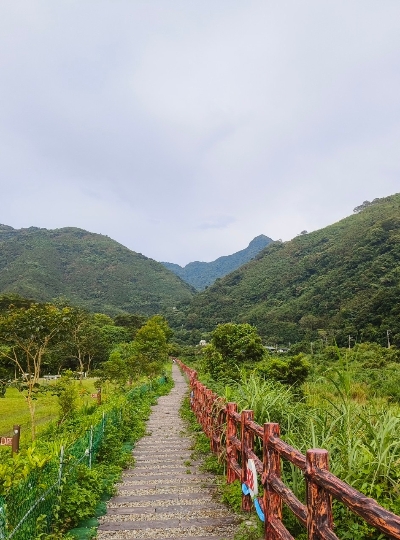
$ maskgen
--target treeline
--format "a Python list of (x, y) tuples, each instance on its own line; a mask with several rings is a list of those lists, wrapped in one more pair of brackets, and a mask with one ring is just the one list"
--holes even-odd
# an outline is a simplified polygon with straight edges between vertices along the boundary
[(15, 295), (2, 295), (0, 299), (0, 377), (4, 395), (5, 386), (15, 384), (26, 396), (32, 422), (32, 437), (35, 438), (35, 404), (36, 394), (41, 391), (40, 378), (48, 374), (58, 374), (67, 370), (81, 379), (90, 373), (98, 377), (98, 387), (108, 381), (120, 387), (143, 376), (155, 377), (161, 372), (169, 352), (169, 343), (172, 333), (163, 317), (155, 316), (148, 318), (138, 315), (118, 315), (114, 319), (104, 314), (94, 313), (63, 303), (40, 303)]

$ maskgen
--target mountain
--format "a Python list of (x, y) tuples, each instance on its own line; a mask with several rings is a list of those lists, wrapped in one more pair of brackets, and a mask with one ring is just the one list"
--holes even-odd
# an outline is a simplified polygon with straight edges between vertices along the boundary
[(230, 322), (248, 322), (256, 325), (265, 340), (271, 344), (295, 342), (304, 339), (309, 341), (334, 340), (340, 345), (351, 344), (354, 340), (386, 342), (388, 330), (391, 342), (400, 346), (400, 193), (381, 199), (375, 199), (371, 204), (367, 201), (355, 209), (355, 214), (321, 230), (299, 236), (288, 242), (273, 242), (253, 260), (217, 282), (205, 291), (195, 296), (186, 313), (181, 315), (182, 322), (189, 331), (210, 331), (219, 323)]
[(252, 240), (246, 248), (231, 255), (218, 257), (215, 261), (209, 262), (201, 262), (197, 261), (189, 263), (183, 268), (177, 264), (166, 262), (162, 262), (162, 264), (177, 275), (183, 280), (198, 290), (203, 290), (220, 278), (230, 273), (249, 261), (257, 255), (269, 244), (274, 241), (264, 235), (259, 235)]
[(149, 315), (174, 307), (178, 303), (188, 303), (195, 291), (161, 264), (138, 253), (132, 251), (106, 236), (96, 234), (77, 228), (65, 228), (50, 230), (34, 227), (16, 230), (6, 225), (0, 225), (0, 293), (15, 293), (41, 301), (48, 301), (60, 297), (65, 297), (73, 303), (94, 311), (99, 311), (112, 315), (127, 312)]

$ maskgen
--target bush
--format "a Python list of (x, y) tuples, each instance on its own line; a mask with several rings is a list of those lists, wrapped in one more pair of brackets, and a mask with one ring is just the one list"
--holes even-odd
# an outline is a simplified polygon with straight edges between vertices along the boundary
[(282, 358), (278, 358), (274, 357), (267, 361), (257, 365), (257, 372), (266, 378), (269, 378), (291, 386), (299, 386), (304, 383), (308, 376), (311, 368), (311, 365), (304, 354), (300, 353), (299, 355)]

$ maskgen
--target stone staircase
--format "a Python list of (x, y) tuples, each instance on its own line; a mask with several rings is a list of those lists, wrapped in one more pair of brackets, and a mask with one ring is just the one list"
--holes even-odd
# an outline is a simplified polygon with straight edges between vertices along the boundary
[(109, 501), (107, 514), (102, 518), (98, 533), (98, 540), (143, 539), (170, 540), (175, 539), (198, 540), (211, 540), (232, 539), (238, 519), (224, 506), (213, 498), (213, 477), (199, 471), (198, 464), (192, 461), (190, 448), (192, 441), (184, 433), (185, 427), (179, 415), (179, 408), (188, 387), (177, 366), (173, 365), (173, 374), (175, 386), (169, 395), (161, 397), (153, 410), (147, 426), (147, 435), (139, 441), (134, 450), (135, 467), (124, 472), (117, 494)]

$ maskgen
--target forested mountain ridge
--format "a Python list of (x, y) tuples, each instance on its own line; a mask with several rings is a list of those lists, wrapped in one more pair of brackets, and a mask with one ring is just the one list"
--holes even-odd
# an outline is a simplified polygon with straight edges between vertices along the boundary
[(321, 230), (299, 236), (287, 243), (273, 242), (258, 257), (222, 279), (194, 298), (186, 314), (181, 315), (183, 324), (189, 329), (209, 332), (220, 322), (249, 322), (256, 325), (265, 340), (271, 343), (291, 343), (304, 339), (311, 340), (332, 338), (342, 345), (349, 340), (386, 342), (388, 332), (392, 343), (400, 344), (400, 193), (359, 206), (355, 214)]
[(25, 229), (14, 229), (6, 225), (0, 225), (0, 293), (15, 293), (41, 301), (50, 301), (55, 298), (64, 297), (73, 303), (93, 311), (103, 312), (112, 315), (127, 312), (150, 315), (172, 308), (175, 304), (189, 302), (195, 291), (188, 285), (158, 262), (132, 251), (106, 236), (71, 227), (51, 230), (32, 227)]
[(269, 244), (274, 240), (264, 235), (259, 235), (250, 242), (247, 248), (230, 255), (220, 257), (214, 261), (210, 262), (204, 262), (196, 261), (188, 263), (184, 268), (177, 264), (166, 262), (162, 262), (163, 265), (198, 290), (203, 290), (220, 278), (230, 273), (249, 261), (257, 255)]

